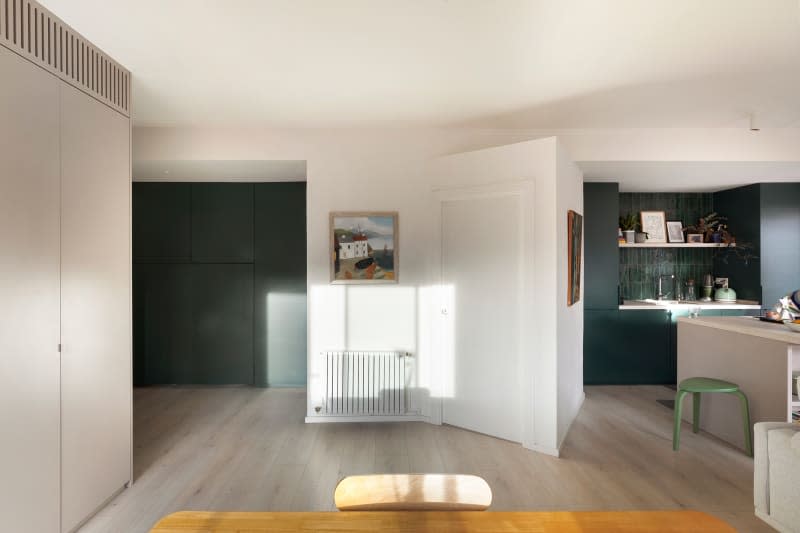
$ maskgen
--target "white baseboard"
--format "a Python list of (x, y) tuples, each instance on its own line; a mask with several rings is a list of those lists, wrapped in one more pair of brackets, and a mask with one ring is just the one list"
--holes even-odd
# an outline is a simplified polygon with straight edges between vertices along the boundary
[(429, 422), (428, 417), (420, 415), (374, 415), (352, 416), (320, 415), (316, 416), (305, 416), (305, 423), (341, 423), (364, 422), (374, 422), (378, 423), (391, 422)]
[(559, 458), (560, 454), (560, 450), (558, 448), (543, 446), (534, 444), (530, 446), (526, 446), (527, 449)]
[(774, 520), (769, 514), (762, 511), (757, 508), (755, 510), (755, 515), (760, 519), (765, 522), (773, 528), (782, 533), (789, 533), (791, 530), (784, 525)]

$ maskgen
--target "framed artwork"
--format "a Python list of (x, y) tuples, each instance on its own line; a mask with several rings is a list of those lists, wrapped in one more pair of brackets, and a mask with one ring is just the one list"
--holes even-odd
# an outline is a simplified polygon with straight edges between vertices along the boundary
[(683, 231), (682, 222), (678, 221), (666, 221), (667, 229), (668, 239), (670, 243), (684, 243), (684, 236)]
[(330, 262), (331, 284), (363, 284), (396, 283), (398, 278), (398, 260), (399, 256), (398, 237), (398, 212), (331, 212), (330, 217)]
[(687, 242), (692, 243), (698, 243), (702, 244), (704, 241), (704, 235), (702, 234), (688, 234), (687, 237)]
[(574, 211), (569, 210), (567, 223), (568, 233), (568, 292), (567, 299), (568, 307), (576, 303), (580, 300), (582, 240), (582, 216)]
[(646, 242), (661, 243), (667, 243), (666, 222), (665, 211), (641, 211), (641, 231), (649, 235)]

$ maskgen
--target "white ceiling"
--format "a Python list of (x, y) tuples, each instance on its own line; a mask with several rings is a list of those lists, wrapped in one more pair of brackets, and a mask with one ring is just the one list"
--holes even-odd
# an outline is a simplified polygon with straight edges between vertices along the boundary
[(146, 160), (134, 160), (133, 165), (133, 181), (249, 181), (264, 182), (287, 181), (306, 181), (306, 162), (299, 160)]
[(134, 72), (134, 116), (136, 125), (173, 124), (246, 123), (285, 127), (314, 127), (370, 124), (542, 128), (687, 127), (746, 127), (748, 113), (755, 113), (761, 127), (800, 127), (800, 3), (796, 0), (382, 0), (42, 0), (47, 7)]
[(648, 161), (582, 161), (578, 164), (584, 174), (584, 181), (604, 181), (619, 182), (621, 192), (712, 192), (743, 185), (761, 182), (800, 181), (800, 162), (670, 162)]

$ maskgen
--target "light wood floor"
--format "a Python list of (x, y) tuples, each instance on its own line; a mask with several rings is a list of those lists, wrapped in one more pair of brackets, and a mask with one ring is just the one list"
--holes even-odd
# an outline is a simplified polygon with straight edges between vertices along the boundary
[(587, 387), (585, 403), (569, 434), (560, 459), (532, 452), (519, 445), (452, 427), (415, 423), (375, 424), (304, 424), (305, 391), (289, 389), (208, 388), (138, 388), (134, 394), (135, 482), (85, 525), (83, 532), (146, 532), (161, 516), (179, 510), (333, 510), (333, 487), (342, 476), (361, 473), (445, 472), (478, 474), (487, 480), (495, 494), (491, 510), (607, 510), (692, 508), (715, 514), (745, 532), (773, 531), (753, 515), (752, 477), (753, 461), (740, 452), (703, 433), (696, 435), (684, 424), (680, 453), (671, 451), (671, 411), (655, 400), (672, 398), (674, 392), (664, 387)]

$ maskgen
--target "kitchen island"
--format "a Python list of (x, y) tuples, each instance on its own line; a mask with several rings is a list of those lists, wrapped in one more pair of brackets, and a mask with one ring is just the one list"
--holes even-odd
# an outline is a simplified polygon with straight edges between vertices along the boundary
[[(800, 409), (800, 403), (792, 387), (792, 369), (800, 370), (800, 335), (779, 324), (763, 322), (750, 317), (701, 317), (695, 318), (678, 318), (677, 375), (678, 381), (691, 377), (709, 377), (737, 383), (749, 399), (752, 423), (763, 421), (791, 422), (793, 406)], [(706, 394), (702, 397), (700, 423), (701, 429), (744, 450), (744, 439), (738, 397), (726, 394)], [(691, 422), (692, 398), (688, 395), (683, 406), (684, 420)]]

